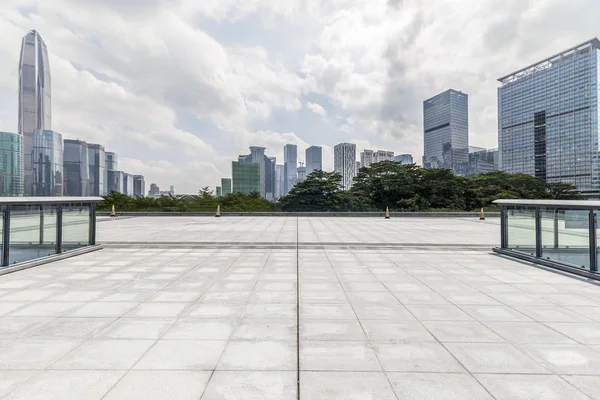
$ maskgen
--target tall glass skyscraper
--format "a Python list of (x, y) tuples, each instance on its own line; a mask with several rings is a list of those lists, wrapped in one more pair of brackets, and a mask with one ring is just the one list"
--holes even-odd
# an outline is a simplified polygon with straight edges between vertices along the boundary
[(88, 146), (86, 142), (76, 140), (64, 139), (64, 165), (65, 179), (64, 194), (67, 196), (89, 196), (90, 192), (88, 150)]
[(258, 164), (241, 161), (241, 162), (232, 161), (232, 189), (234, 193), (237, 192), (249, 194), (255, 192), (260, 192), (260, 165)]
[(113, 191), (124, 194), (127, 194), (126, 179), (127, 174), (122, 171), (110, 170), (112, 171), (107, 171), (107, 177), (106, 186), (108, 195)]
[(414, 162), (411, 154), (402, 154), (394, 157), (394, 161), (399, 162), (403, 164), (411, 164)]
[(498, 109), (500, 169), (512, 173), (525, 173), (549, 182), (563, 182), (575, 185), (583, 196), (596, 198), (600, 197), (598, 142), (599, 132), (598, 122), (600, 89), (600, 40), (593, 39), (498, 79), (502, 85), (498, 89)]
[(106, 171), (108, 171), (119, 170), (118, 165), (118, 157), (116, 153), (112, 152), (106, 152), (105, 155), (106, 159), (105, 164)]
[(63, 161), (64, 157), (63, 142), (62, 134), (49, 130), (42, 131), (34, 131), (32, 135), (33, 187), (33, 196), (63, 196), (64, 170)]
[(33, 136), (34, 131), (51, 130), (51, 78), (47, 47), (37, 31), (31, 30), (22, 40), (19, 67), (19, 92), (18, 133), (23, 135), (24, 162), (24, 191), (27, 196), (34, 195)]
[(468, 95), (456, 90), (450, 89), (423, 102), (424, 126), (424, 146), (423, 167), (428, 168), (448, 168), (453, 169), (458, 164), (468, 162)]
[(222, 195), (224, 196), (231, 193), (232, 189), (232, 182), (231, 178), (222, 178), (221, 181), (221, 185)]
[(145, 195), (145, 179), (143, 175), (135, 175), (133, 176), (134, 182), (134, 196), (139, 197), (144, 197)]
[(287, 195), (291, 189), (297, 182), (297, 145), (291, 144), (286, 144), (284, 147), (284, 191), (283, 195)]
[(241, 162), (257, 164), (259, 165), (260, 180), (260, 187), (259, 191), (262, 197), (269, 200), (273, 200), (275, 195), (275, 158), (266, 156), (264, 147), (256, 146), (250, 146), (250, 155), (242, 155), (238, 156), (238, 161)]
[(90, 187), (90, 196), (103, 196), (107, 194), (107, 174), (105, 164), (106, 159), (104, 146), (97, 144), (88, 144), (88, 159), (89, 165)]
[(353, 180), (357, 172), (356, 169), (356, 145), (351, 143), (340, 143), (334, 147), (334, 170), (342, 175), (342, 188), (346, 190), (350, 189), (353, 183)]
[(24, 191), (23, 182), (23, 136), (19, 134), (4, 132), (0, 132), (0, 196), (4, 197), (9, 196), (23, 196)]
[(311, 146), (306, 149), (305, 153), (306, 159), (306, 176), (310, 175), (313, 172), (317, 170), (322, 170), (322, 148), (319, 146)]

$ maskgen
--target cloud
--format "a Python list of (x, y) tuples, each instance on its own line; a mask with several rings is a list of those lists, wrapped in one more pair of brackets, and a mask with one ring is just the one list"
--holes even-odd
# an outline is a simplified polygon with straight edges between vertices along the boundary
[(311, 102), (307, 102), (305, 105), (307, 109), (308, 109), (315, 114), (319, 116), (323, 117), (327, 116), (327, 111), (319, 104)]

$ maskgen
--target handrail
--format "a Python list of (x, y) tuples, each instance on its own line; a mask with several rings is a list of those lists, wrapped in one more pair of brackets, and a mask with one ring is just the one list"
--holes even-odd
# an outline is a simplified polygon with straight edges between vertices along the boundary
[(80, 203), (97, 203), (105, 200), (101, 197), (0, 197), (0, 206), (6, 205), (10, 205), (37, 204), (35, 205), (44, 204), (57, 204)]
[(548, 207), (557, 208), (596, 209), (600, 209), (600, 201), (594, 200), (539, 200), (517, 199), (498, 199), (492, 203), (504, 206), (519, 206)]

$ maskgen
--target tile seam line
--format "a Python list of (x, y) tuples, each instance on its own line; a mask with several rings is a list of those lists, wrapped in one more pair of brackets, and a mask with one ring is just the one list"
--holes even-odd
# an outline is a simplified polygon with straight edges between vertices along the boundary
[(296, 349), (297, 363), (296, 367), (297, 373), (296, 372), (297, 386), (297, 400), (300, 400), (300, 306), (299, 295), (300, 291), (299, 268), (299, 217), (296, 217)]

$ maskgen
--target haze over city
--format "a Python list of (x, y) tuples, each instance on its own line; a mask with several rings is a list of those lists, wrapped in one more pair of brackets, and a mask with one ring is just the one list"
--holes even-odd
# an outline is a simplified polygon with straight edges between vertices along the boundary
[(419, 163), (423, 150), (422, 101), (451, 87), (469, 94), (469, 144), (490, 148), (497, 147), (497, 78), (598, 35), (597, 26), (600, 4), (592, 0), (560, 1), (362, 1), (256, 1), (246, 4), (230, 1), (21, 1), (5, 0), (0, 6), (0, 57), (0, 131), (17, 132), (18, 62), (22, 37), (32, 29), (39, 31), (47, 45), (52, 76), (52, 128), (68, 138), (100, 143), (118, 154), (121, 169), (144, 175), (147, 183), (154, 182), (163, 187), (174, 185), (179, 193), (195, 193), (202, 186), (216, 186), (231, 173), (231, 163), (251, 145), (263, 146), (281, 164), (284, 144), (297, 144), (300, 160), (309, 145), (323, 146), (323, 169), (333, 170), (333, 146), (340, 142), (356, 143), (358, 152), (366, 148), (413, 154)]

